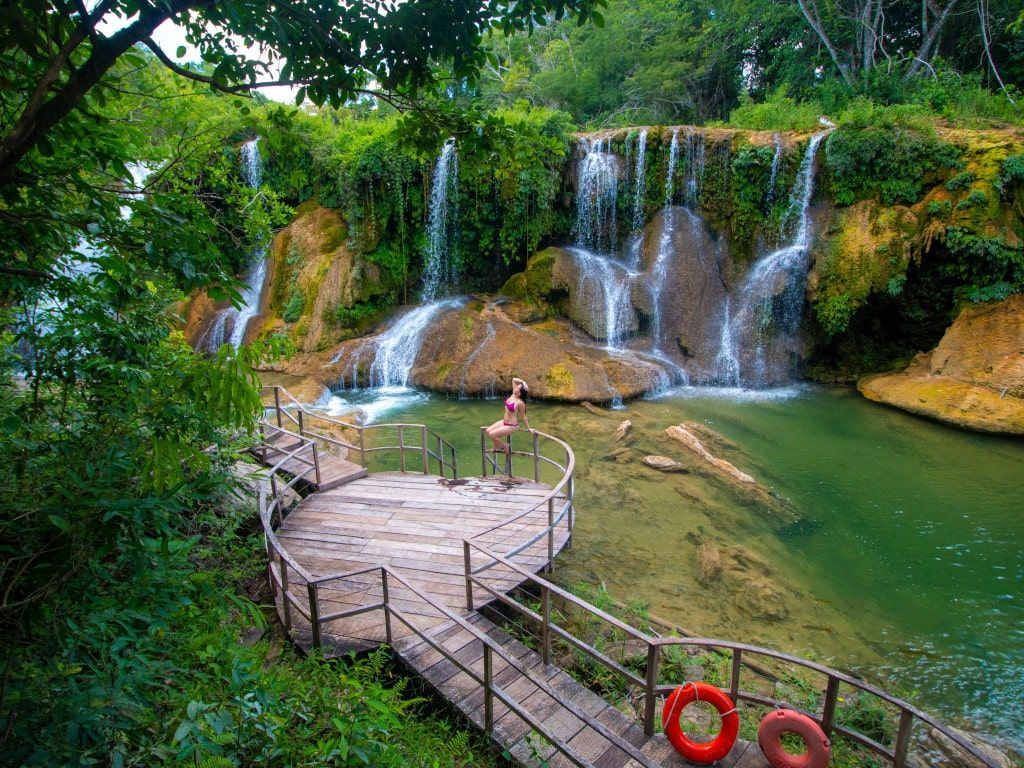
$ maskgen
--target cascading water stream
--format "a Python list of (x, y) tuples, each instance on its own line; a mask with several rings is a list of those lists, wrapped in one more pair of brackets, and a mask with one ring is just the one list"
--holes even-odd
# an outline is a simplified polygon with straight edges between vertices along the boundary
[[(815, 160), (819, 145), (828, 132), (824, 131), (811, 136), (799, 169), (790, 198), (790, 204), (781, 226), (783, 235), (788, 231), (793, 231), (788, 244), (767, 254), (755, 262), (734, 295), (738, 307), (734, 316), (724, 318), (728, 328), (723, 328), (721, 344), (716, 360), (716, 378), (724, 384), (766, 386), (785, 374), (779, 367), (782, 363), (769, 359), (771, 342), (779, 334), (796, 332), (800, 322), (804, 298), (802, 287), (806, 274), (811, 235), (809, 208), (813, 192)], [(753, 363), (745, 368), (742, 363), (740, 349), (752, 350)], [(768, 371), (769, 365), (775, 365), (775, 370)]]
[(690, 128), (687, 132), (685, 161), (686, 173), (686, 181), (684, 195), (684, 206), (696, 212), (703, 183), (704, 172), (706, 163), (706, 142), (703, 134), (697, 132)]
[[(207, 332), (204, 345), (211, 352), (216, 351), (223, 343), (229, 343), (237, 349), (243, 343), (248, 326), (259, 311), (268, 269), (268, 243), (266, 235), (253, 251), (251, 270), (245, 279), (241, 295), (243, 305), (239, 308), (229, 307), (220, 312)], [(250, 188), (257, 190), (263, 185), (263, 166), (257, 137), (243, 144), (241, 150), (241, 170), (243, 178)]]
[[(580, 139), (584, 155), (579, 165), (577, 181), (577, 218), (575, 227), (576, 245), (566, 250), (575, 260), (578, 278), (577, 298), (593, 315), (595, 321), (591, 326), (603, 327), (603, 338), (608, 349), (621, 349), (635, 316), (630, 297), (630, 281), (634, 274), (613, 256), (617, 242), (618, 160), (611, 151), (610, 138), (593, 140)], [(645, 162), (646, 130), (637, 153), (638, 170)]]
[(593, 140), (582, 138), (580, 142), (585, 153), (579, 165), (577, 184), (577, 217), (574, 230), (577, 246), (599, 253), (608, 254), (614, 251), (617, 240), (618, 177), (616, 156), (611, 152), (610, 139), (599, 139)]
[(644, 224), (644, 211), (643, 207), (646, 176), (646, 149), (648, 129), (644, 128), (640, 132), (637, 139), (637, 149), (634, 170), (634, 191), (632, 227), (637, 230)]
[(638, 136), (635, 163), (633, 173), (633, 181), (634, 191), (632, 224), (633, 232), (630, 237), (628, 245), (628, 262), (631, 272), (637, 272), (640, 268), (644, 239), (642, 229), (644, 222), (644, 202), (646, 186), (646, 149), (648, 133), (648, 128), (642, 128)]
[(627, 335), (629, 324), (633, 317), (633, 308), (630, 298), (630, 279), (632, 275), (618, 262), (578, 247), (570, 247), (565, 250), (575, 258), (578, 271), (577, 299), (593, 309), (595, 318), (603, 320), (605, 346), (610, 349), (620, 349)]
[(780, 165), (783, 147), (781, 136), (777, 132), (774, 136), (774, 145), (775, 149), (771, 166), (767, 192), (766, 197), (766, 204), (769, 209), (775, 200), (777, 178)]
[(651, 269), (650, 291), (651, 295), (651, 322), (652, 352), (661, 352), (662, 323), (661, 300), (670, 257), (675, 215), (672, 206), (675, 188), (674, 177), (679, 154), (678, 127), (672, 133), (665, 184), (665, 197), (662, 230), (656, 257)]
[(456, 308), (463, 304), (462, 298), (450, 298), (415, 307), (400, 317), (383, 333), (372, 341), (375, 347), (374, 357), (369, 373), (370, 385), (374, 387), (408, 387), (410, 373), (421, 345), (421, 338), (433, 320), (444, 311)]
[(424, 270), (422, 300), (426, 302), (432, 302), (451, 288), (458, 276), (458, 270), (454, 258), (454, 245), (457, 239), (458, 221), (458, 158), (454, 138), (445, 143), (435, 165), (428, 211), (428, 240)]

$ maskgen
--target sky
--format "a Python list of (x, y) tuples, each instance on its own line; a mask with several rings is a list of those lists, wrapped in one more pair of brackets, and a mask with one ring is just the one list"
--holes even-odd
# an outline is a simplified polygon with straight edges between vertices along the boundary
[[(181, 64), (201, 62), (199, 51), (186, 41), (184, 29), (170, 21), (166, 21), (157, 28), (152, 36), (154, 41), (168, 57)], [(282, 102), (293, 103), (298, 89), (291, 86), (274, 86), (260, 89), (260, 93), (270, 99)], [(132, 22), (135, 17), (120, 18), (107, 14), (98, 26), (98, 30), (105, 35), (110, 35)], [(240, 46), (250, 58), (258, 59), (260, 56), (258, 48)], [(176, 55), (178, 48), (184, 46), (186, 54), (180, 58)]]

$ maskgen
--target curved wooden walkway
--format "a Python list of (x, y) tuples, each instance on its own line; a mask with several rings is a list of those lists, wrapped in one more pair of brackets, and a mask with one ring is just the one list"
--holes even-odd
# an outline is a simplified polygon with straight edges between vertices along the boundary
[[(546, 531), (546, 515), (538, 513), (496, 530), (488, 530), (544, 498), (551, 488), (533, 481), (503, 477), (451, 479), (408, 472), (380, 472), (352, 480), (340, 487), (306, 496), (290, 512), (276, 531), (279, 542), (315, 578), (381, 564), (398, 569), (413, 585), (453, 610), (463, 612), (466, 600), (463, 539), (470, 537), (499, 550)], [(372, 648), (386, 642), (384, 618), (380, 611), (336, 620), (324, 625), (324, 641), (335, 653)], [(380, 602), (381, 594), (371, 587), (381, 580), (373, 574), (365, 574), (339, 586), (325, 584), (318, 603), (322, 612), (333, 613)], [(418, 620), (418, 629), (426, 631), (449, 620), (411, 594), (405, 598), (392, 594), (390, 598)], [(523, 582), (519, 574), (501, 566), (487, 570), (486, 581), (492, 588), (505, 594)], [(546, 552), (530, 551), (516, 560), (538, 571), (548, 566)], [(562, 527), (555, 533), (555, 552), (562, 550), (569, 538), (568, 531)], [(401, 625), (393, 633), (394, 641), (410, 635), (413, 631)], [(304, 584), (294, 584), (292, 590), (306, 589)]]
[[(686, 646), (676, 651), (710, 650), (731, 657), (731, 677), (726, 690), (738, 705), (768, 708), (790, 706), (776, 695), (742, 688), (744, 669), (758, 669), (747, 659), (761, 657), (821, 675), (823, 686), (820, 710), (810, 713), (828, 735), (840, 734), (899, 768), (905, 766), (915, 720), (940, 730), (984, 765), (996, 768), (990, 757), (915, 707), (834, 669), (767, 649), (719, 640), (653, 636), (621, 622), (540, 576), (572, 540), (574, 458), (568, 445), (550, 435), (534, 434), (530, 449), (514, 451), (520, 472), (524, 461), (531, 478), (512, 477), (513, 461), (502, 463), (485, 453), (486, 442), (481, 435), (482, 477), (458, 478), (456, 450), (425, 426), (407, 424), (356, 426), (306, 411), (279, 387), (272, 387), (273, 405), (263, 426), (263, 443), (253, 451), (271, 471), (260, 493), (260, 512), (266, 541), (271, 584), (282, 623), (299, 646), (329, 656), (388, 644), (408, 666), (522, 764), (614, 768), (690, 767), (657, 731), (662, 700), (683, 681), (662, 682), (658, 664), (669, 646)], [(621, 711), (550, 663), (556, 642), (620, 677), (643, 709), (639, 720)], [(876, 697), (899, 719), (893, 744), (881, 744), (835, 720), (841, 685)], [(647, 657), (643, 671), (628, 669), (551, 620), (553, 598), (581, 612)], [(497, 605), (537, 627), (537, 647), (528, 648), (478, 611), (486, 605)], [(725, 768), (769, 768), (757, 745), (740, 740), (719, 765)], [(508, 595), (525, 584), (539, 595), (539, 604), (527, 606)], [(366, 465), (386, 454), (399, 467), (368, 472)], [(561, 476), (553, 485), (540, 482), (544, 467), (555, 467)]]

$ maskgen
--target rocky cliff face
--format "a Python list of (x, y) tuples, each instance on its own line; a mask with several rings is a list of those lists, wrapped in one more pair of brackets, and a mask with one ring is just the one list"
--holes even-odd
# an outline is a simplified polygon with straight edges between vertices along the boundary
[(1024, 295), (1018, 295), (1003, 301), (967, 308), (959, 316), (933, 351), (919, 355), (907, 369), (899, 373), (869, 376), (859, 380), (858, 389), (869, 399), (957, 426), (980, 431), (1024, 435)]
[[(346, 244), (346, 225), (340, 212), (320, 206), (313, 200), (298, 207), (294, 220), (276, 235), (268, 256), (269, 263), (259, 311), (249, 324), (245, 341), (271, 333), (287, 333), (302, 352), (315, 352), (327, 349), (360, 332), (364, 333), (385, 316), (383, 312), (352, 313), (352, 308), (374, 297), (383, 289), (381, 272), (378, 267), (353, 253)], [(202, 291), (189, 298), (184, 310), (186, 336), (197, 348), (203, 348), (203, 341), (217, 314), (227, 306), (227, 302), (214, 302)]]

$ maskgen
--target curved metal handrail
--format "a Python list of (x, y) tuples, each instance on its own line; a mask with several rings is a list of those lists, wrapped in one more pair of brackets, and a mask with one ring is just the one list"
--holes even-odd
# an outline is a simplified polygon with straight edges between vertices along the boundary
[[(568, 518), (569, 535), (572, 531), (574, 454), (569, 444), (549, 434), (536, 431), (532, 451), (511, 451), (511, 455), (533, 459), (535, 479), (539, 479), (539, 465), (554, 466), (563, 473), (556, 484), (537, 502), (464, 541), (467, 608), (473, 609), (473, 587), (480, 588), (503, 604), (542, 625), (543, 661), (550, 664), (552, 637), (562, 640), (644, 690), (644, 732), (653, 734), (656, 698), (671, 692), (677, 686), (657, 682), (662, 649), (674, 646), (700, 647), (731, 655), (732, 673), (728, 692), (736, 702), (742, 701), (765, 707), (795, 708), (786, 701), (740, 689), (740, 672), (746, 656), (759, 656), (825, 676), (827, 681), (821, 712), (805, 712), (830, 733), (838, 733), (890, 761), (897, 768), (904, 767), (915, 719), (936, 730), (987, 767), (996, 768), (994, 760), (963, 736), (915, 706), (864, 681), (819, 663), (759, 646), (710, 638), (664, 637), (644, 632), (605, 612), (547, 580), (533, 570), (513, 561), (514, 557), (547, 536), (549, 540), (549, 563), (553, 556), (553, 531)], [(374, 610), (384, 610), (389, 643), (391, 639), (390, 619), (398, 619), (432, 647), (450, 656), (388, 600), (388, 578), (399, 582), (426, 603), (473, 634), (485, 646), (485, 655), (495, 653), (525, 673), (496, 643), (440, 602), (427, 595), (385, 564), (314, 577), (289, 555), (274, 532), (274, 514), (283, 515), (281, 494), (272, 481), (273, 499), (268, 505), (266, 484), (260, 487), (260, 514), (269, 556), (271, 583), (283, 594), (279, 611), (287, 629), (291, 627), (290, 610), (295, 609), (312, 625), (315, 647), (320, 647), (320, 624)], [(551, 621), (551, 596), (558, 597), (631, 637), (647, 648), (647, 664), (642, 677)], [(899, 712), (899, 725), (892, 748), (834, 720), (841, 683), (873, 696)], [(323, 616), (318, 611), (318, 588), (330, 582), (339, 582), (379, 571), (383, 593), (382, 601)], [(540, 614), (489, 585), (480, 575), (498, 565), (505, 566), (540, 588), (542, 607)], [(539, 511), (548, 505), (548, 525), (504, 554), (493, 551), (479, 539)], [(472, 679), (484, 686), (486, 697), (496, 697), (533, 726), (530, 715), (501, 688), (453, 659)], [(298, 447), (284, 455), (269, 469), (272, 480), (288, 460), (314, 445), (312, 437), (281, 430), (302, 440)], [(308, 611), (288, 587), (288, 569), (305, 583), (308, 593)], [(539, 453), (539, 440), (551, 441), (565, 452), (563, 463)], [(324, 417), (337, 425), (362, 430), (391, 427), (425, 429), (424, 425), (386, 424), (364, 427)], [(577, 765), (584, 765), (567, 744), (563, 744), (537, 728)], [(293, 476), (280, 490), (292, 488), (311, 471), (312, 466)], [(473, 567), (471, 557), (474, 550), (488, 558), (484, 564)], [(374, 447), (366, 452), (407, 449), (401, 445)], [(561, 495), (563, 501), (557, 515), (553, 507)], [(310, 413), (281, 388), (303, 413)], [(488, 459), (482, 453), (485, 476)], [(302, 427), (301, 416), (291, 420)], [(281, 568), (275, 574), (275, 555)]]
[[(607, 613), (509, 559), (478, 545), (473, 545), (487, 556), (520, 574), (525, 582), (531, 582), (540, 588), (542, 599), (542, 614), (489, 587), (470, 573), (466, 579), (486, 590), (503, 604), (542, 625), (542, 653), (547, 663), (551, 654), (550, 644), (552, 636), (560, 638), (634, 684), (645, 689), (645, 729), (653, 733), (654, 697), (671, 693), (679, 685), (657, 683), (661, 649), (673, 646), (691, 646), (727, 651), (731, 654), (731, 678), (728, 692), (734, 701), (745, 701), (765, 707), (797, 709), (818, 722), (826, 733), (836, 732), (869, 749), (899, 767), (904, 766), (914, 719), (934, 729), (989, 768), (998, 768), (999, 764), (959, 733), (919, 708), (867, 682), (820, 663), (760, 646), (711, 638), (687, 637), (667, 637), (649, 634)], [(821, 712), (802, 711), (785, 701), (742, 690), (740, 686), (740, 671), (744, 654), (760, 656), (820, 674), (827, 680)], [(606, 623), (647, 647), (648, 663), (643, 678), (550, 621), (550, 601), (552, 594)], [(834, 721), (840, 683), (872, 695), (898, 711), (900, 715), (895, 742), (892, 749), (863, 734)]]
[[(324, 442), (358, 452), (360, 464), (365, 467), (367, 454), (398, 450), (403, 471), (405, 470), (405, 453), (422, 453), (425, 474), (430, 459), (437, 461), (440, 475), (445, 477), (445, 469), (451, 470), (453, 480), (458, 477), (457, 458), (457, 449), (434, 430), (424, 424), (402, 423), (386, 423), (363, 425), (337, 419), (307, 408), (301, 403), (285, 388), (279, 385), (262, 385), (261, 392), (272, 391), (274, 395), (274, 404), (268, 407), (275, 412), (278, 427), (283, 429), (283, 421), (287, 419), (297, 426), (299, 434), (313, 437)], [(357, 445), (337, 438), (307, 429), (305, 423), (307, 419), (318, 420), (344, 429), (356, 431), (359, 441)], [(397, 428), (399, 444), (367, 447), (364, 438), (368, 432)], [(403, 444), (404, 430), (415, 430), (421, 433), (421, 446)], [(437, 451), (432, 450), (428, 444), (428, 437), (436, 443)], [(281, 402), (282, 395), (289, 402), (285, 406)], [(291, 414), (294, 409), (297, 415)]]

